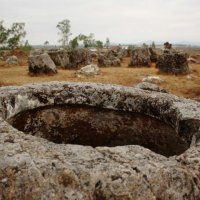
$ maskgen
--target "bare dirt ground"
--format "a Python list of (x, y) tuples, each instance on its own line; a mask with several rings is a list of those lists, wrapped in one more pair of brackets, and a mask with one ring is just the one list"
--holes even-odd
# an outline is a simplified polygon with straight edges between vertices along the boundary
[(200, 64), (190, 64), (191, 68), (190, 76), (186, 75), (174, 75), (160, 74), (157, 68), (155, 68), (155, 64), (152, 64), (151, 68), (132, 68), (128, 67), (129, 59), (131, 58), (125, 58), (123, 62), (121, 67), (113, 67), (101, 68), (101, 75), (93, 77), (79, 77), (79, 78), (75, 76), (75, 70), (66, 70), (60, 69), (56, 75), (52, 76), (29, 76), (28, 71), (27, 60), (23, 54), (21, 60), (20, 66), (11, 66), (7, 65), (4, 61), (0, 61), (0, 86), (15, 85), (21, 85), (29, 83), (33, 83), (53, 81), (64, 81), (87, 82), (91, 82), (106, 83), (117, 84), (127, 86), (132, 86), (140, 82), (145, 76), (152, 75), (160, 76), (159, 77), (165, 81), (159, 85), (164, 88), (170, 92), (177, 95), (186, 97), (191, 98), (200, 97)]

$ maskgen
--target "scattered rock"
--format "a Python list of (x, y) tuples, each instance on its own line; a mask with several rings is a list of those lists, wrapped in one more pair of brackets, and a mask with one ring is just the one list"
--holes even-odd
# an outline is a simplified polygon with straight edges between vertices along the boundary
[(167, 90), (161, 88), (157, 85), (152, 83), (146, 82), (142, 82), (138, 84), (133, 87), (136, 88), (144, 90), (154, 91), (159, 92), (168, 93)]
[(6, 59), (6, 63), (10, 65), (18, 65), (19, 63), (19, 61), (17, 57), (15, 56), (11, 56)]
[(190, 57), (191, 58), (195, 59), (199, 64), (200, 62), (200, 54), (191, 54)]
[(189, 74), (187, 75), (186, 76), (187, 79), (193, 79), (198, 77), (192, 74)]
[(132, 50), (131, 55), (131, 60), (129, 66), (132, 67), (150, 67), (151, 65), (150, 53), (148, 48), (136, 48)]
[(99, 75), (100, 74), (100, 70), (98, 66), (93, 64), (89, 65), (88, 65), (84, 67), (83, 67), (75, 73), (78, 75), (79, 77), (79, 75), (90, 76)]
[(172, 74), (183, 74), (188, 72), (189, 70), (188, 61), (187, 63), (187, 58), (186, 54), (174, 51), (166, 50), (162, 55), (158, 57), (158, 60), (156, 66), (161, 72), (164, 72)]
[(148, 76), (144, 78), (143, 77), (142, 82), (146, 82), (155, 84), (159, 84), (163, 82), (163, 80), (158, 76)]
[(29, 66), (29, 73), (34, 74), (53, 74), (57, 73), (56, 67), (54, 63), (51, 59), (49, 55), (45, 53), (44, 54), (33, 56), (34, 55), (29, 56), (28, 60)]
[(197, 59), (190, 57), (186, 60), (190, 63), (198, 64), (199, 63)]

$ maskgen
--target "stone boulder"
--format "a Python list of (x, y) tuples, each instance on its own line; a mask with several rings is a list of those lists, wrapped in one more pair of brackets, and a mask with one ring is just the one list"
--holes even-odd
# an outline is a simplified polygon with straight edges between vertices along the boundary
[(32, 74), (53, 74), (57, 73), (56, 65), (54, 63), (51, 59), (49, 55), (46, 53), (43, 54), (34, 56), (34, 55), (29, 56), (28, 60), (29, 68), (29, 73)]
[(167, 93), (167, 90), (164, 89), (160, 87), (156, 84), (147, 82), (142, 82), (132, 87), (137, 88), (139, 89), (152, 91), (159, 92)]
[(69, 57), (69, 65), (65, 68), (77, 68), (85, 66), (91, 63), (91, 52), (87, 49), (74, 49), (76, 50), (72, 50), (68, 51)]
[(188, 72), (189, 70), (189, 68), (187, 60), (187, 55), (185, 53), (174, 51), (176, 50), (165, 50), (163, 54), (162, 55), (158, 57), (158, 60), (156, 66), (161, 72), (164, 72), (172, 74), (184, 74)]
[(164, 49), (169, 50), (173, 49), (172, 48), (172, 44), (168, 42), (165, 42), (164, 45)]
[(93, 64), (89, 65), (86, 65), (88, 66), (83, 67), (75, 73), (77, 74), (75, 75), (80, 76), (82, 75), (87, 76), (91, 76), (98, 75), (100, 74), (100, 70), (98, 66)]
[(50, 50), (47, 52), (50, 57), (53, 61), (57, 67), (61, 67), (66, 68), (70, 65), (69, 56), (69, 55), (68, 51), (64, 50)]
[(109, 65), (110, 64), (106, 58), (107, 57), (102, 54), (101, 54), (99, 55), (98, 56), (98, 66), (101, 67), (105, 67)]
[(200, 54), (192, 54), (191, 53), (190, 58), (192, 58), (198, 61), (199, 64), (200, 62)]
[(131, 60), (129, 66), (132, 67), (150, 67), (151, 65), (150, 53), (148, 48), (135, 48), (131, 50)]
[(30, 55), (33, 56), (40, 55), (45, 53), (45, 50), (43, 49), (34, 49), (30, 51)]
[(151, 62), (155, 62), (153, 63), (157, 62), (158, 56), (155, 49), (151, 48), (149, 48), (150, 56), (150, 58)]
[(87, 49), (67, 49), (69, 50), (61, 49), (51, 49), (47, 51), (45, 51), (41, 49), (31, 51), (31, 55), (35, 56), (36, 55), (40, 55), (45, 53), (46, 52), (50, 57), (53, 61), (55, 65), (59, 68), (60, 67), (67, 69), (72, 69), (72, 68), (76, 69), (82, 67), (91, 63), (91, 52)]
[(112, 50), (107, 50), (109, 51), (99, 54), (98, 59), (98, 66), (100, 67), (115, 66), (116, 66), (116, 67), (121, 65), (121, 62), (123, 58), (123, 55), (120, 53), (116, 51)]
[(6, 63), (10, 65), (18, 65), (19, 64), (19, 60), (18, 60), (17, 56), (10, 56), (6, 59)]
[(158, 76), (147, 76), (143, 78), (142, 81), (142, 82), (146, 82), (155, 84), (159, 84), (163, 82), (165, 82)]
[(198, 64), (199, 63), (198, 60), (192, 57), (190, 57), (186, 60), (190, 63)]
[[(157, 199), (164, 200), (198, 200), (200, 196), (200, 143), (199, 139), (200, 133), (200, 103), (170, 94), (114, 85), (89, 83), (52, 82), (41, 84), (33, 84), (21, 86), (0, 87), (0, 199), (27, 200), (39, 199), (100, 200), (153, 200)], [(135, 116), (136, 112), (140, 114)]]

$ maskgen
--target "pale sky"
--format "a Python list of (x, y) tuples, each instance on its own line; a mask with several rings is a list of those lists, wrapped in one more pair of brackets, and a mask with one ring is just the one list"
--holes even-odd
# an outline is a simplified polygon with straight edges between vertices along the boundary
[(116, 43), (136, 43), (146, 41), (169, 41), (173, 43), (176, 42), (189, 42), (195, 44), (200, 44), (200, 0), (0, 0), (0, 20), (4, 20), (6, 26), (10, 26), (14, 22), (25, 22), (27, 34), (26, 39), (28, 39), (30, 44), (43, 44), (46, 40), (50, 42), (50, 44), (56, 44), (59, 38), (56, 26), (58, 22), (64, 19), (69, 19), (71, 22), (71, 32), (73, 33), (72, 37), (81, 33), (84, 34), (95, 33), (95, 39), (105, 41), (108, 36), (111, 42)]

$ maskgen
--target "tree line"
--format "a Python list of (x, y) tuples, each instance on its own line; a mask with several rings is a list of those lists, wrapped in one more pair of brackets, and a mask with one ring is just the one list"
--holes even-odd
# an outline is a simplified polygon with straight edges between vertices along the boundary
[[(88, 35), (80, 34), (76, 36), (70, 40), (70, 36), (72, 35), (71, 30), (70, 20), (66, 19), (59, 22), (58, 23), (56, 27), (57, 27), (59, 31), (58, 33), (60, 37), (59, 42), (63, 48), (73, 48), (73, 49), (77, 48), (80, 44), (80, 43), (86, 48), (93, 47), (100, 48), (107, 47), (107, 49), (110, 45), (110, 40), (111, 39), (107, 38), (105, 44), (101, 41), (99, 40), (95, 40), (94, 35), (93, 33), (92, 33)], [(21, 47), (29, 49), (30, 47), (28, 40), (24, 41), (24, 39), (26, 35), (25, 27), (25, 23), (21, 23), (17, 22), (18, 23), (13, 23), (10, 28), (5, 27), (3, 19), (1, 22), (0, 20), (0, 48), (9, 49), (15, 49)], [(49, 41), (45, 41), (43, 45), (47, 47), (49, 45)]]

